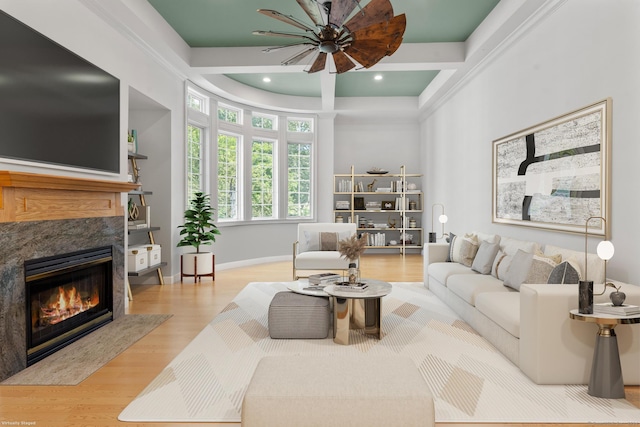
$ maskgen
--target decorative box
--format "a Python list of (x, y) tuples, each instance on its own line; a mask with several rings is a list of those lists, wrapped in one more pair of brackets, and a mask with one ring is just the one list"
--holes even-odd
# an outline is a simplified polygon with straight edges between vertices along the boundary
[(137, 272), (148, 268), (149, 264), (149, 257), (148, 253), (146, 246), (133, 246), (128, 248), (127, 256), (128, 266), (127, 268), (129, 272)]
[(161, 263), (161, 246), (157, 244), (148, 244), (150, 245), (145, 245), (147, 249), (148, 259), (148, 266), (151, 267), (157, 265)]

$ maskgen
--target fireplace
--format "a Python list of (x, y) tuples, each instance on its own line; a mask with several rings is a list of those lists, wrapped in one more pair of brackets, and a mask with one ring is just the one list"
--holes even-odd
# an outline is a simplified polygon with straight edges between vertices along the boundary
[(111, 246), (101, 247), (24, 261), (26, 293), (26, 310), (27, 366), (34, 363), (109, 322), (113, 320), (113, 281), (112, 277), (113, 265), (113, 250)]

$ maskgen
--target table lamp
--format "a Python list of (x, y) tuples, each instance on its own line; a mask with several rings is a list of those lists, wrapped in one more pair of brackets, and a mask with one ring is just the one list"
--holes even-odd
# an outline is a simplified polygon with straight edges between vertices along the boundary
[[(587, 219), (585, 225), (585, 271), (584, 280), (579, 281), (579, 313), (584, 314), (593, 314), (593, 281), (588, 280), (587, 272), (588, 262), (587, 258), (588, 248), (588, 223), (593, 219), (600, 219), (606, 223), (605, 218), (598, 216), (594, 216)], [(604, 261), (604, 287), (602, 293), (594, 295), (603, 295), (607, 287), (611, 287), (615, 289), (617, 294), (620, 289), (612, 283), (608, 283), (606, 270), (607, 266), (607, 261), (611, 259), (615, 251), (614, 245), (608, 240), (605, 231), (605, 240), (599, 243), (596, 250), (598, 257)]]
[(437, 218), (442, 225), (442, 234), (440, 237), (444, 237), (444, 224), (448, 221), (448, 217), (445, 215), (444, 204), (437, 203), (432, 205), (431, 229), (431, 232), (429, 232), (429, 243), (435, 243), (437, 239), (437, 234), (434, 230), (435, 207), (439, 205), (442, 209), (442, 214)]

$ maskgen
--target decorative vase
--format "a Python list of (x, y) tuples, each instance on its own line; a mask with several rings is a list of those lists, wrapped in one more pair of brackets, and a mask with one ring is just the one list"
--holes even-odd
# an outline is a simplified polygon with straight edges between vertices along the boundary
[(610, 298), (614, 306), (622, 306), (626, 298), (626, 294), (623, 292), (619, 291), (615, 291), (610, 294)]
[(593, 281), (579, 281), (579, 314), (593, 314)]
[(349, 263), (348, 272), (348, 281), (350, 285), (354, 285), (358, 282), (359, 276), (358, 267), (357, 269), (356, 263)]

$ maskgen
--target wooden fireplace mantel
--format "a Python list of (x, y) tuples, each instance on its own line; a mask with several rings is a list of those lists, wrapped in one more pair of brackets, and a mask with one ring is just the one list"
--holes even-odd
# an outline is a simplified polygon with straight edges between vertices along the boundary
[(140, 185), (126, 182), (91, 179), (8, 171), (0, 171), (0, 222), (12, 222), (100, 217), (119, 216), (124, 215), (124, 208), (121, 202), (121, 194), (137, 189)]

